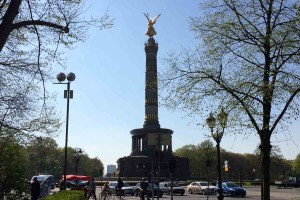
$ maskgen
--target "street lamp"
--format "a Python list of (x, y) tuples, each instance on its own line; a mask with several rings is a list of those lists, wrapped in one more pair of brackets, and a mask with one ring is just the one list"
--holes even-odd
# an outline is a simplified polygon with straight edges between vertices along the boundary
[[(206, 119), (206, 121), (208, 125), (211, 130), (211, 134), (214, 140), (216, 141), (217, 145), (217, 160), (218, 164), (217, 168), (218, 176), (218, 197), (217, 195), (218, 200), (222, 200), (224, 199), (222, 185), (221, 169), (220, 158), (220, 143), (223, 136), (224, 130), (226, 126), (227, 122), (227, 118), (228, 114), (225, 112), (223, 108), (222, 108), (220, 113), (218, 114), (217, 119), (217, 121), (213, 116), (211, 112), (210, 116)], [(214, 128), (216, 127), (217, 124), (217, 128), (216, 132), (214, 132)]]
[(77, 176), (78, 174), (78, 165), (80, 160), (80, 156), (81, 156), (83, 152), (82, 151), (80, 148), (75, 148), (73, 154), (76, 165), (75, 171)]
[[(64, 174), (64, 185), (63, 190), (67, 189), (66, 188), (66, 180), (67, 162), (67, 154), (68, 136), (68, 130), (69, 112), (69, 102), (70, 98), (73, 98), (73, 92), (74, 91), (70, 90), (70, 83), (75, 80), (76, 77), (74, 73), (70, 72), (67, 76), (63, 73), (62, 72), (58, 74), (57, 77), (56, 77), (59, 82), (54, 84), (67, 84), (67, 90), (64, 91), (64, 98), (68, 99), (67, 100), (67, 104), (66, 121), (66, 134), (65, 147), (65, 151)], [(67, 82), (66, 83), (64, 82), (67, 78)]]

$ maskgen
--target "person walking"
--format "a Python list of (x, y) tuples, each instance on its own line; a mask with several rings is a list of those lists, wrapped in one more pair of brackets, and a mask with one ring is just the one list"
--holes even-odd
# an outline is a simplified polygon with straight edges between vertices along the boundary
[(140, 185), (141, 189), (141, 193), (140, 196), (142, 200), (143, 200), (146, 198), (144, 197), (146, 193), (147, 196), (147, 199), (149, 199), (147, 192), (149, 185), (147, 181), (146, 183), (146, 177), (145, 179), (143, 176), (142, 181)]
[(89, 188), (89, 194), (87, 198), (88, 199), (90, 199), (90, 196), (93, 195), (94, 199), (94, 200), (98, 199), (96, 197), (96, 192), (95, 194), (96, 190), (96, 185), (93, 177), (89, 182), (88, 186)]
[(34, 176), (33, 181), (31, 184), (31, 200), (38, 200), (38, 199), (40, 195), (40, 184), (37, 180), (37, 177), (35, 177)]

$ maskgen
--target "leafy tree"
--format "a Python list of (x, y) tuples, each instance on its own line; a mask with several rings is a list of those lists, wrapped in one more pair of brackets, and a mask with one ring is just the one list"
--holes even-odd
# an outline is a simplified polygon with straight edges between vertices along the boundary
[(175, 150), (174, 153), (177, 157), (178, 156), (190, 159), (189, 160), (190, 174), (191, 177), (196, 176), (199, 174), (197, 168), (198, 170), (198, 164), (197, 160), (198, 160), (196, 152), (196, 146), (194, 145), (186, 145), (182, 147)]
[(25, 166), (26, 161), (24, 155), (25, 153), (24, 148), (22, 148), (13, 138), (6, 141), (6, 143), (5, 148), (2, 149), (0, 159), (0, 199), (4, 199), (4, 194), (9, 192), (12, 188), (20, 192), (24, 191), (26, 185), (25, 184), (25, 179), (24, 175), (26, 168), (26, 164)]
[(22, 137), (27, 139), (33, 132), (52, 134), (58, 129), (60, 124), (53, 107), (50, 102), (52, 96), (47, 92), (45, 84), (47, 80), (52, 79), (51, 70), (53, 65), (65, 67), (63, 53), (67, 48), (71, 48), (76, 42), (85, 40), (87, 28), (91, 26), (96, 26), (100, 28), (110, 28), (113, 22), (109, 17), (107, 13), (103, 13), (103, 17), (87, 17), (87, 7), (86, 7), (83, 0), (0, 0), (0, 85), (1, 89), (0, 98), (0, 128), (4, 127), (15, 130), (14, 134), (18, 134)]
[[(186, 145), (178, 149), (176, 149), (174, 153), (178, 156), (182, 157), (189, 158), (190, 162), (190, 171), (191, 177), (197, 177), (201, 179), (206, 179), (207, 177), (207, 173), (206, 160), (209, 160), (208, 159), (212, 161), (212, 163), (216, 163), (216, 152), (215, 148), (210, 140), (204, 140), (203, 142), (198, 145)], [(212, 176), (214, 176), (215, 175), (213, 171)]]
[(296, 157), (294, 161), (293, 162), (293, 168), (296, 176), (297, 175), (299, 178), (300, 174), (300, 152)]
[(291, 122), (299, 117), (300, 72), (298, 68), (300, 61), (300, 43), (299, 38), (300, 26), (299, 9), (300, 11), (299, 1), (273, 0), (268, 1), (216, 0), (206, 2), (201, 4), (202, 16), (190, 18), (190, 27), (200, 41), (199, 47), (193, 51), (189, 50), (171, 54), (166, 60), (167, 69), (161, 74), (161, 84), (165, 91), (162, 95), (166, 106), (174, 109), (181, 108), (188, 111), (193, 115), (200, 114), (207, 116), (210, 111), (218, 111), (223, 105), (230, 115), (227, 132), (238, 133), (256, 134), (260, 140), (262, 176), (263, 174), (262, 199), (270, 200), (270, 153), (272, 148), (271, 141), (272, 135), (277, 132), (285, 132), (287, 122)]
[(38, 137), (38, 138), (31, 140), (30, 145), (28, 145), (26, 149), (27, 153), (28, 164), (27, 177), (30, 178), (34, 175), (41, 174), (53, 174), (53, 173), (58, 166), (59, 160), (58, 162), (59, 154), (58, 145), (54, 139), (47, 137)]
[[(85, 40), (87, 31), (90, 26), (95, 26), (101, 28), (111, 28), (113, 21), (105, 12), (102, 17), (88, 16), (85, 0), (0, 0), (0, 85), (1, 89), (0, 98), (0, 147), (1, 159), (7, 159), (2, 162), (9, 161), (10, 158), (2, 155), (7, 148), (11, 148), (10, 139), (14, 139), (14, 142), (25, 145), (31, 141), (36, 142), (26, 150), (27, 154), (24, 154), (24, 158), (28, 158), (24, 162), (29, 167), (26, 176), (30, 176), (37, 173), (43, 172), (60, 171), (61, 167), (56, 165), (61, 163), (56, 160), (54, 154), (48, 155), (46, 152), (51, 149), (51, 153), (55, 152), (57, 147), (50, 148), (49, 146), (38, 145), (38, 143), (35, 139), (45, 135), (52, 136), (57, 131), (60, 126), (60, 122), (52, 104), (53, 97), (46, 89), (46, 82), (52, 78), (51, 70), (53, 65), (65, 68), (65, 58), (63, 54), (66, 49), (71, 49), (76, 42)], [(56, 167), (51, 170), (50, 167)], [(14, 174), (7, 174), (11, 176)]]

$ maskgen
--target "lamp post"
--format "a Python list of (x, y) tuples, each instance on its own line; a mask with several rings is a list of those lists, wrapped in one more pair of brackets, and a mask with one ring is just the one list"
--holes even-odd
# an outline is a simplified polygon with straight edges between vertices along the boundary
[[(206, 119), (206, 121), (208, 125), (211, 130), (211, 134), (214, 140), (216, 141), (217, 145), (217, 159), (218, 165), (217, 164), (218, 183), (218, 197), (217, 195), (218, 200), (222, 200), (224, 199), (222, 185), (221, 169), (220, 158), (220, 143), (223, 136), (224, 130), (226, 126), (227, 122), (227, 118), (228, 114), (225, 112), (223, 108), (222, 108), (220, 113), (218, 114), (217, 119), (217, 121), (213, 116), (211, 112), (210, 116)], [(217, 129), (214, 133), (214, 128), (216, 127), (217, 124)]]
[(78, 174), (78, 167), (80, 159), (80, 157), (82, 154), (82, 150), (79, 148), (75, 148), (73, 154), (76, 166), (75, 167), (75, 172), (77, 176)]
[[(70, 83), (75, 80), (76, 77), (74, 73), (70, 72), (67, 76), (63, 73), (61, 72), (56, 77), (59, 82), (54, 84), (67, 84), (67, 90), (64, 91), (64, 98), (68, 99), (67, 100), (67, 104), (66, 119), (66, 133), (65, 146), (64, 171), (64, 183), (63, 190), (67, 189), (66, 188), (66, 180), (67, 162), (67, 152), (68, 138), (68, 134), (69, 110), (69, 102), (70, 98), (73, 98), (73, 92), (74, 91), (70, 90)], [(67, 82), (63, 82), (66, 80), (67, 78)]]

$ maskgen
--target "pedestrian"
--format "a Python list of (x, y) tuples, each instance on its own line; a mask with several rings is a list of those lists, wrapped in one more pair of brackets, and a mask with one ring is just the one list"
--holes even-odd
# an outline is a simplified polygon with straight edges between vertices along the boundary
[(59, 190), (61, 191), (66, 189), (65, 185), (64, 184), (64, 180), (62, 179), (59, 184)]
[(122, 190), (121, 190), (124, 185), (124, 184), (120, 177), (119, 177), (117, 182), (116, 191), (117, 196), (122, 196)]
[(140, 185), (141, 189), (141, 193), (140, 196), (142, 200), (146, 199), (144, 197), (145, 193), (147, 196), (147, 200), (148, 198), (149, 200), (147, 191), (149, 186), (148, 182), (146, 182), (146, 177), (145, 179), (143, 176), (142, 181)]
[(35, 177), (34, 176), (33, 181), (31, 184), (31, 200), (38, 200), (38, 199), (40, 195), (40, 184), (37, 180), (37, 177)]
[(87, 198), (88, 199), (90, 199), (90, 196), (93, 195), (94, 199), (94, 200), (98, 199), (96, 197), (96, 192), (95, 194), (96, 190), (96, 185), (93, 177), (89, 182), (88, 184), (89, 190), (89, 194)]

